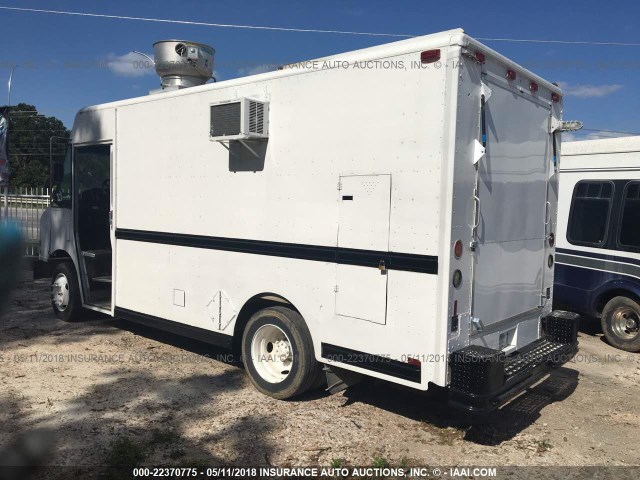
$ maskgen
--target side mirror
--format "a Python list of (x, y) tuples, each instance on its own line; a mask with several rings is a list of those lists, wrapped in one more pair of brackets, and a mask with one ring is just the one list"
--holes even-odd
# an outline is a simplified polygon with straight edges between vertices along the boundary
[(62, 163), (54, 163), (53, 165), (52, 178), (52, 182), (54, 183), (58, 183), (62, 182), (64, 175), (64, 168)]

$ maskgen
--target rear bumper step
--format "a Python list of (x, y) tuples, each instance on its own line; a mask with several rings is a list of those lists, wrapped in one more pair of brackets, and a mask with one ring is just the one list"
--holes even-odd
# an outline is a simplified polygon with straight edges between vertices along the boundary
[(501, 351), (477, 345), (468, 346), (451, 354), (450, 360), (451, 380), (449, 387), (449, 402), (451, 406), (475, 413), (484, 413), (499, 407), (543, 377), (552, 369), (560, 366), (572, 359), (578, 350), (577, 333), (578, 315), (569, 312), (555, 311), (542, 320), (544, 335), (541, 339), (508, 356)]

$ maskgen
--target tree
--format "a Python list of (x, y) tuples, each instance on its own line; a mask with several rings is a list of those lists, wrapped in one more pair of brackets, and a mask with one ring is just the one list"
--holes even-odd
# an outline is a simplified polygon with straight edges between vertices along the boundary
[[(10, 107), (10, 123), (8, 133), (10, 184), (11, 188), (28, 187), (49, 187), (49, 144), (51, 136), (69, 138), (70, 132), (59, 119), (38, 114), (35, 106), (21, 103)], [(62, 139), (53, 139), (53, 150), (54, 161), (63, 161), (67, 143)]]

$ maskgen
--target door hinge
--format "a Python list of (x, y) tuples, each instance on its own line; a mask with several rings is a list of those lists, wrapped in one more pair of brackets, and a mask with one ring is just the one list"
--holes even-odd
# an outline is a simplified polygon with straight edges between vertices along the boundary
[(475, 329), (475, 331), (479, 332), (483, 330), (483, 326), (481, 321), (480, 318), (471, 316), (470, 320), (470, 324), (473, 329)]
[(340, 286), (336, 285), (334, 287), (334, 292), (337, 293), (339, 292), (339, 287)]
[(342, 190), (342, 183), (340, 182), (338, 182), (337, 186), (337, 190), (340, 191)]

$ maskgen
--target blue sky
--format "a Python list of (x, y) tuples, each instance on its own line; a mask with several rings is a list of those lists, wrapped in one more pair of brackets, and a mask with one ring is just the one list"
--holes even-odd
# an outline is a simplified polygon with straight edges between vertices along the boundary
[[(265, 64), (283, 64), (390, 42), (393, 38), (384, 37), (246, 30), (6, 11), (0, 10), (0, 19), (5, 45), (0, 52), (0, 77), (5, 82), (14, 63), (19, 65), (14, 77), (12, 103), (23, 102), (34, 104), (43, 112), (61, 118), (70, 128), (76, 111), (83, 106), (142, 95), (159, 85), (155, 72), (131, 68), (132, 49), (151, 53), (154, 40), (180, 38), (207, 43), (216, 47), (216, 74), (220, 80), (243, 76)], [(0, 0), (0, 6), (8, 6), (223, 23), (412, 34), (419, 35), (460, 27), (476, 37), (594, 41), (640, 42), (637, 23), (640, 18), (640, 2), (592, 1), (539, 2), (415, 1), (295, 1), (204, 0), (158, 1)], [(635, 89), (640, 79), (640, 47), (624, 47), (487, 42), (488, 45), (551, 81), (560, 82), (565, 89), (565, 119), (581, 119), (587, 128), (640, 132), (640, 97)], [(584, 132), (580, 139), (593, 133)], [(6, 102), (6, 91), (0, 103)]]

